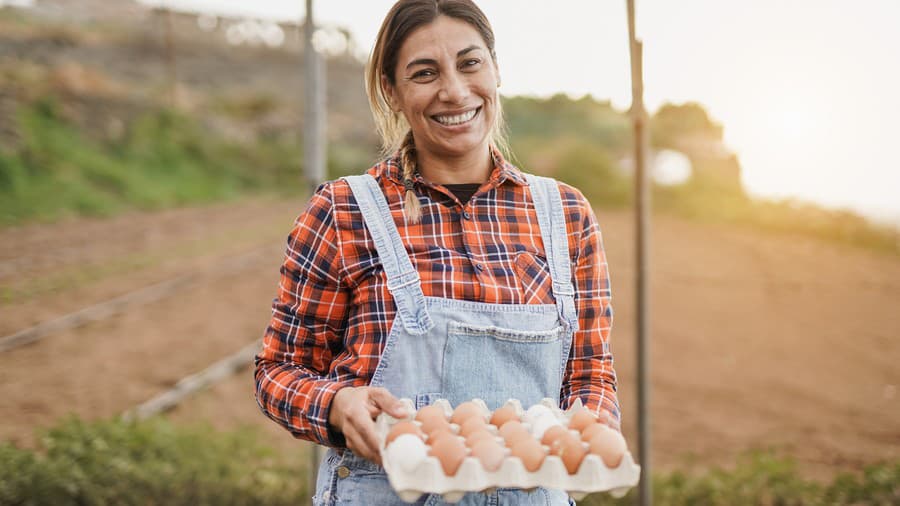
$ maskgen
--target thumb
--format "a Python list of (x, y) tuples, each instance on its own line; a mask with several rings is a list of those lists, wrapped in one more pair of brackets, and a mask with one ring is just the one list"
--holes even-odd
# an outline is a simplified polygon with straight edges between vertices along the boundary
[(396, 418), (402, 418), (407, 416), (407, 411), (403, 403), (395, 397), (387, 390), (383, 388), (373, 388), (370, 392), (370, 398), (376, 406), (390, 415)]

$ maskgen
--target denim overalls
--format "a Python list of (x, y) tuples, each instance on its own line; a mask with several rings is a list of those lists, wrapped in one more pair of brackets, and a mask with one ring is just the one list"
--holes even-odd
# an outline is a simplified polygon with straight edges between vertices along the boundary
[[(375, 179), (368, 174), (343, 178), (349, 183), (377, 250), (398, 311), (370, 385), (386, 387), (395, 397), (413, 399), (417, 409), (445, 397), (453, 406), (473, 398), (482, 398), (492, 411), (511, 398), (518, 398), (526, 408), (546, 397), (559, 401), (562, 378), (577, 323), (564, 213), (557, 183), (552, 179), (527, 175), (546, 253), (556, 304), (495, 304), (424, 296), (417, 271), (413, 267), (382, 191)], [(318, 471), (315, 505), (405, 505), (393, 491), (382, 467), (354, 455), (350, 450), (336, 451), (330, 448)], [(530, 492), (501, 488), (489, 494), (469, 492), (457, 505), (572, 505), (564, 491), (539, 488)], [(425, 505), (445, 504), (439, 495), (423, 495), (416, 504)]]

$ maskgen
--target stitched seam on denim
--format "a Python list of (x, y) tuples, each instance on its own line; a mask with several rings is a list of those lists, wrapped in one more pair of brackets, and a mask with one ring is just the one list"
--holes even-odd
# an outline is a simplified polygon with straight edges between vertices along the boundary
[(427, 406), (433, 403), (433, 399), (440, 398), (441, 392), (432, 392), (430, 393), (422, 393), (416, 394), (415, 402), (417, 411), (421, 407)]
[(396, 342), (395, 329), (397, 321), (400, 317), (398, 313), (393, 322), (383, 349), (380, 355), (378, 363), (372, 377), (371, 384), (379, 387), (383, 382), (384, 370), (390, 365), (391, 359), (391, 353), (396, 347)]
[(482, 332), (478, 333), (451, 332), (449, 337), (460, 338), (471, 338), (488, 337), (498, 341), (509, 342), (519, 344), (552, 344), (560, 342), (559, 335), (551, 336), (540, 336), (532, 338), (525, 336), (520, 336), (506, 335), (499, 333)]
[(349, 450), (347, 450), (339, 465), (346, 467), (352, 471), (368, 471), (376, 473), (385, 473), (382, 467), (363, 458), (356, 455)]
[(555, 314), (558, 307), (554, 304), (501, 304), (434, 297), (426, 296), (425, 299), (429, 306), (446, 307), (486, 313), (523, 313), (546, 314)]
[(388, 283), (387, 287), (389, 291), (393, 292), (400, 289), (413, 285), (421, 281), (417, 278), (407, 281), (403, 282), (396, 285), (391, 285), (391, 283)]
[(448, 335), (455, 337), (492, 337), (506, 341), (522, 343), (552, 343), (560, 340), (560, 336), (564, 333), (564, 327), (560, 326), (553, 329), (542, 331), (522, 331), (511, 329), (506, 329), (494, 326), (477, 326), (458, 323), (460, 322), (450, 321), (448, 327)]

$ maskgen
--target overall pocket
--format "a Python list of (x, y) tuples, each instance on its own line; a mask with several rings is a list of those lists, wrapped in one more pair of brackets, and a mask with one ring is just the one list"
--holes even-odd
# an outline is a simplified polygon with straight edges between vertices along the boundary
[(525, 408), (548, 396), (558, 403), (561, 384), (560, 364), (563, 343), (564, 327), (560, 326), (545, 330), (523, 330), (498, 327), (473, 325), (451, 320), (448, 326), (448, 337), (444, 357), (442, 381), (442, 393), (454, 406), (462, 402), (476, 397), (484, 400), (490, 409), (495, 409), (511, 398), (518, 398)]

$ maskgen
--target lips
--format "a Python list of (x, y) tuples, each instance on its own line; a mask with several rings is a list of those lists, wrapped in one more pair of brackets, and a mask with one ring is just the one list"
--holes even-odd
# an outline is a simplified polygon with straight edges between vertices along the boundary
[(471, 121), (480, 111), (482, 107), (480, 106), (471, 110), (456, 114), (434, 115), (430, 117), (444, 126), (457, 126)]

